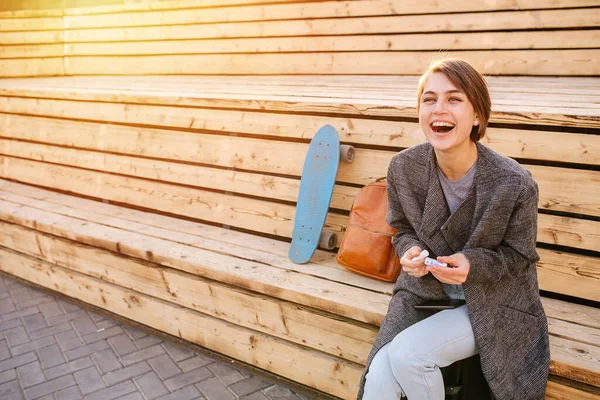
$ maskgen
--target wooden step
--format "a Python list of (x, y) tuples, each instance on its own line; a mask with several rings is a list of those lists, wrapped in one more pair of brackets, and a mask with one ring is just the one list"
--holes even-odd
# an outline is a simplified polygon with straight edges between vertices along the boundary
[[(230, 75), (319, 74), (350, 74), (413, 75), (422, 73), (430, 64), (433, 58), (439, 56), (439, 52), (371, 52), (361, 53), (345, 52), (325, 53), (290, 53), (283, 57), (278, 54), (265, 53), (261, 54), (242, 54), (138, 56), (108, 56), (64, 57), (64, 74), (69, 75), (168, 75), (172, 74), (195, 75), (215, 74)], [(600, 75), (600, 50), (596, 49), (575, 50), (531, 50), (464, 51), (448, 52), (451, 56), (464, 59), (483, 74), (500, 75), (549, 75), (596, 76)], [(7, 76), (27, 76), (13, 65), (6, 65), (11, 60), (3, 60), (2, 64)], [(53, 70), (45, 71), (40, 68), (40, 74), (52, 75)], [(398, 65), (404, 66), (399, 70)]]
[[(168, 268), (156, 266), (111, 252), (48, 235), (15, 224), (0, 222), (3, 234), (0, 238), (0, 245), (56, 265), (129, 289), (192, 309), (228, 322), (255, 330), (364, 365), (377, 333), (377, 328), (319, 310), (223, 284), (191, 274)], [(320, 279), (315, 277), (315, 284), (320, 285)]]
[(26, 58), (64, 56), (156, 55), (177, 54), (265, 53), (347, 52), (376, 51), (438, 50), (442, 48), (446, 50), (475, 50), (584, 48), (595, 48), (600, 40), (600, 30), (585, 30), (563, 31), (556, 30), (539, 32), (486, 32), (484, 42), (481, 33), (422, 34), (348, 36), (288, 37), (217, 39), (190, 39), (180, 40), (175, 47), (172, 40), (156, 41), (137, 41), (58, 44), (32, 44), (14, 45), (0, 48), (0, 58)]
[(60, 292), (76, 299), (218, 352), (228, 356), (342, 398), (349, 399), (356, 396), (359, 380), (364, 367), (347, 361), (252, 330), (238, 326), (175, 304), (118, 286), (17, 253), (0, 247), (0, 269), (9, 274), (41, 286)]
[[(215, 166), (300, 177), (308, 144), (187, 132), (90, 123), (29, 117), (0, 115), (4, 128), (4, 135), (14, 139), (114, 153)], [(533, 175), (540, 187), (540, 209), (596, 216), (600, 215), (595, 188), (600, 180), (600, 173), (596, 171), (523, 164)], [(386, 176), (389, 162), (397, 152), (357, 148), (354, 162), (340, 164), (337, 176), (337, 182), (364, 185)], [(19, 142), (4, 142), (3, 154), (18, 152)]]
[[(7, 79), (0, 81), (0, 93), (12, 97), (2, 99), (3, 110), (7, 107), (27, 113), (56, 113), (51, 109), (63, 104), (60, 109), (73, 110), (69, 102), (53, 102), (45, 99), (77, 100), (82, 109), (76, 113), (90, 114), (86, 111), (88, 102), (105, 111), (101, 115), (114, 117), (121, 114), (111, 103), (127, 103), (127, 107), (144, 114), (143, 104), (198, 107), (233, 109), (240, 111), (272, 111), (296, 114), (300, 119), (302, 114), (338, 114), (356, 118), (373, 116), (416, 119), (416, 98), (417, 76), (384, 76), (356, 77), (330, 76), (246, 77), (224, 76), (103, 76), (24, 79)], [(487, 77), (493, 102), (491, 123), (516, 123), (528, 125), (547, 125), (589, 127), (597, 127), (600, 120), (600, 110), (597, 104), (600, 90), (592, 89), (599, 85), (594, 78), (560, 78)], [(181, 117), (175, 118), (173, 107), (145, 108), (170, 115), (174, 125)], [(498, 140), (512, 136), (511, 130), (501, 130), (496, 135)], [(542, 103), (559, 98), (560, 104), (539, 107)], [(24, 98), (33, 98), (41, 103), (32, 107)], [(399, 139), (392, 138), (382, 145), (393, 144)], [(581, 96), (591, 96), (585, 103), (581, 103)], [(234, 113), (227, 117), (233, 121), (239, 118)], [(516, 136), (515, 139), (527, 142), (529, 139)], [(551, 143), (558, 139), (559, 135), (546, 141)], [(574, 142), (564, 146), (578, 148)], [(382, 130), (385, 140), (390, 137)]]
[[(0, 205), (3, 220), (9, 220), (11, 224), (3, 225), (3, 232), (11, 232), (2, 244), (50, 260), (64, 266), (100, 276), (103, 280), (125, 282), (129, 282), (141, 291), (158, 290), (170, 302), (187, 301), (186, 286), (182, 280), (189, 273), (198, 274), (198, 270), (181, 272), (166, 268), (160, 268), (150, 276), (143, 272), (143, 268), (150, 268), (147, 264), (141, 264), (137, 261), (120, 260), (109, 258), (121, 256), (105, 251), (88, 251), (86, 246), (74, 244), (59, 238), (64, 235), (86, 243), (85, 235), (81, 229), (86, 229), (88, 233), (95, 232), (89, 227), (96, 227), (95, 231), (99, 233), (100, 225), (85, 219), (79, 219), (79, 223), (66, 223), (66, 219), (58, 214), (46, 213), (26, 206), (12, 207), (10, 202), (2, 201)], [(552, 347), (552, 369), (554, 373), (594, 385), (599, 386), (597, 364), (594, 360), (599, 358), (598, 333), (600, 326), (600, 310), (590, 307), (580, 306), (550, 299), (542, 299), (548, 316)], [(111, 234), (103, 235), (104, 239), (88, 243), (105, 248), (109, 236), (118, 240), (121, 235), (114, 228)], [(12, 224), (20, 222), (41, 232), (45, 231), (59, 237), (50, 237)], [(135, 274), (135, 269), (149, 278), (140, 283), (138, 279), (126, 279), (129, 273)], [(119, 247), (121, 254), (130, 252), (134, 242), (128, 243), (123, 241)], [(175, 223), (197, 229), (198, 225), (170, 218)], [(57, 204), (40, 201), (58, 212), (64, 212), (64, 208), (57, 208)], [(220, 291), (223, 285), (215, 285), (211, 297), (225, 292)], [(104, 205), (93, 210), (110, 209), (117, 210), (119, 207)], [(154, 235), (157, 228), (144, 228), (146, 234)], [(384, 302), (378, 310), (381, 317), (385, 314), (386, 306)], [(141, 247), (135, 258), (144, 257), (144, 251)], [(164, 264), (166, 260), (157, 255), (154, 260)], [(357, 306), (363, 303), (348, 299), (348, 303)], [(49, 193), (55, 199), (70, 197)], [(69, 198), (76, 203), (92, 203), (78, 199)], [(235, 293), (236, 298), (247, 292), (242, 290)], [(149, 214), (125, 210), (141, 216)], [(127, 228), (132, 229), (133, 225), (122, 221)], [(126, 237), (136, 237), (130, 230)], [(181, 266), (170, 265), (180, 271)], [(73, 230), (68, 232), (62, 227), (68, 227)], [(45, 192), (38, 189), (33, 190), (41, 194)], [(167, 221), (169, 217), (156, 216)], [(177, 257), (184, 255), (176, 250)], [(82, 213), (77, 218), (87, 218)], [(357, 277), (365, 281), (371, 281), (367, 278)], [(279, 291), (277, 297), (286, 293)], [(211, 277), (220, 280), (212, 273)], [(175, 231), (171, 231), (170, 235), (175, 235)], [(154, 236), (148, 236), (150, 242)], [(195, 303), (192, 296), (189, 301)], [(164, 276), (168, 277), (166, 285)], [(256, 300), (264, 298), (259, 295)], [(29, 235), (37, 235), (35, 239)], [(258, 279), (258, 275), (250, 279)], [(195, 290), (195, 282), (191, 290)], [(201, 285), (202, 279), (196, 285)], [(352, 330), (345, 335), (351, 335)]]
[[(4, 173), (12, 179), (25, 180), (30, 183), (53, 187), (93, 197), (110, 197), (113, 201), (124, 202), (133, 201), (136, 192), (142, 187), (148, 187), (155, 181), (246, 196), (251, 196), (277, 202), (283, 200), (292, 203), (296, 203), (300, 183), (299, 179), (273, 176), (255, 173), (218, 169), (209, 167), (118, 155), (101, 153), (23, 142), (10, 142), (0, 138), (0, 154), (18, 158), (5, 160)], [(600, 246), (600, 222), (572, 217), (565, 217), (543, 214), (539, 214), (538, 238), (540, 242), (583, 249), (594, 250)], [(335, 186), (330, 207), (337, 210), (350, 211), (359, 188), (339, 184)], [(83, 182), (80, 187), (76, 182), (83, 181), (93, 182), (95, 178), (97, 183), (104, 180), (131, 186), (119, 197), (112, 197), (110, 188), (105, 193), (101, 186), (93, 188)], [(128, 179), (112, 178), (104, 174), (96, 175), (87, 169), (151, 181), (137, 184), (135, 180), (128, 183)], [(72, 176), (75, 181), (71, 185), (50, 176)], [(21, 172), (38, 168), (41, 172), (37, 179), (34, 172), (25, 176)], [(51, 165), (47, 166), (29, 162), (24, 159), (30, 159), (64, 166)], [(329, 223), (333, 224), (341, 218), (332, 213)], [(345, 218), (341, 216), (344, 226)], [(124, 194), (129, 192), (133, 197)]]
[[(203, 240), (194, 245), (177, 243), (163, 238), (151, 237), (138, 233), (118, 229), (97, 223), (67, 217), (9, 202), (3, 201), (1, 211), (3, 220), (21, 225), (51, 234), (147, 261), (155, 263), (246, 289), (273, 296), (371, 324), (379, 324), (390, 297), (386, 295), (379, 295), (363, 289), (349, 286), (345, 284), (324, 280), (317, 284), (314, 277), (282, 268), (278, 268), (240, 257), (233, 259), (222, 250), (217, 252), (201, 248)], [(358, 307), (355, 302), (361, 303)]]
[[(594, 276), (598, 275), (598, 267), (593, 257), (586, 256), (542, 249), (537, 249), (542, 258), (538, 265), (538, 272), (541, 289), (577, 297), (598, 301), (600, 297), (596, 289)], [(295, 270), (295, 264), (290, 263), (286, 258), (288, 245), (282, 244), (279, 253), (278, 261), (286, 270), (291, 268)], [(107, 250), (115, 251), (118, 240), (112, 239), (105, 245)], [(95, 220), (102, 225), (105, 217), (91, 216), (86, 213), (85, 220)], [(335, 260), (330, 256), (326, 265), (332, 265), (335, 269), (332, 273), (337, 276), (337, 272), (341, 267), (335, 265)], [(195, 242), (189, 238), (176, 241), (177, 245), (184, 243), (190, 246), (195, 246)], [(10, 206), (11, 210), (23, 205), (23, 200), (17, 197), (16, 204)], [(222, 251), (229, 245), (222, 244), (219, 246), (206, 249)], [(36, 201), (33, 205), (29, 202), (29, 206), (45, 207), (43, 202)], [(151, 258), (144, 254), (140, 257), (152, 262), (155, 258), (153, 252)], [(99, 246), (97, 239), (91, 239), (88, 244)], [(235, 256), (246, 258), (243, 250)], [(12, 222), (25, 221), (25, 216), (17, 220), (9, 220)], [(77, 236), (79, 241), (83, 241), (83, 234)], [(5, 183), (4, 187), (10, 188), (13, 184)], [(236, 236), (231, 232), (226, 240), (230, 241), (229, 237)], [(353, 275), (345, 270), (346, 274), (338, 276)], [(139, 252), (136, 249), (134, 255), (139, 256)], [(160, 235), (161, 240), (169, 237)], [(115, 238), (122, 235), (114, 233)], [(341, 284), (347, 283), (341, 278)], [(314, 306), (313, 302), (305, 305)], [(139, 233), (146, 232), (142, 228)], [(70, 234), (63, 231), (62, 235)], [(19, 190), (18, 186), (13, 190)], [(122, 243), (118, 246), (123, 248)], [(53, 231), (47, 232), (57, 234)], [(264, 258), (258, 258), (259, 261)], [(255, 257), (263, 257), (259, 255)]]
[[(323, 116), (278, 114), (232, 110), (194, 109), (170, 106), (154, 106), (135, 104), (72, 101), (11, 97), (0, 97), (0, 112), (117, 123), (150, 125), (165, 128), (176, 128), (269, 137), (275, 137), (283, 139), (292, 138), (310, 140), (321, 126), (329, 124), (335, 127), (343, 143), (397, 148), (411, 146), (424, 142), (425, 138), (418, 123), (354, 118), (327, 117)], [(600, 137), (596, 135), (536, 130), (527, 130), (490, 127), (482, 141), (493, 149), (509, 157), (548, 160), (561, 160), (565, 162), (600, 165)], [(12, 124), (23, 124), (35, 121), (16, 116), (9, 118)], [(64, 121), (65, 126), (74, 123)]]
[[(226, 12), (219, 8), (212, 8), (124, 13), (104, 15), (64, 16), (64, 27), (69, 30), (99, 28), (202, 24), (221, 24), (237, 22), (253, 22), (307, 20), (318, 20), (342, 18), (341, 24), (350, 24), (349, 20), (364, 20), (362, 28), (354, 29), (352, 33), (377, 33), (371, 30), (375, 21), (396, 21), (395, 30), (400, 32), (423, 31), (499, 30), (518, 29), (525, 27), (545, 28), (598, 26), (598, 21), (591, 16), (595, 13), (586, 8), (571, 8), (548, 10), (471, 12), (473, 7), (464, 8), (460, 16), (443, 14), (444, 8), (439, 6), (435, 8), (413, 7), (413, 11), (408, 7), (393, 4), (386, 0), (365, 1), (324, 1), (304, 3), (280, 4), (229, 7)], [(452, 13), (456, 12), (456, 6), (445, 3)]]

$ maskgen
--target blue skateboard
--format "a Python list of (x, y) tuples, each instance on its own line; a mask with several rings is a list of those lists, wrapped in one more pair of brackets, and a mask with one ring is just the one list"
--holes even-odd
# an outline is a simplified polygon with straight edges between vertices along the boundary
[(332, 232), (323, 232), (323, 228), (331, 200), (340, 159), (351, 162), (354, 157), (354, 148), (350, 146), (341, 146), (337, 132), (331, 125), (324, 125), (315, 135), (311, 141), (303, 169), (294, 223), (294, 227), (291, 246), (288, 255), (291, 261), (298, 264), (303, 264), (308, 262), (318, 247), (329, 249), (335, 248), (337, 241), (337, 236)]

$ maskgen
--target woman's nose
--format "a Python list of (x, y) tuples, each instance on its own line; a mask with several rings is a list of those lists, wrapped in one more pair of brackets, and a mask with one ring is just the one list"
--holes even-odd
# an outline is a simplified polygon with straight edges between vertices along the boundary
[(445, 105), (443, 101), (440, 100), (436, 102), (433, 112), (436, 113), (442, 113), (446, 111), (446, 109)]

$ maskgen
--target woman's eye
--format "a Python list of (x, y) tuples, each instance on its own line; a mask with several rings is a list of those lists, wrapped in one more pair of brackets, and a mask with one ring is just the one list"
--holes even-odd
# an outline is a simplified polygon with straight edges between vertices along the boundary
[(430, 97), (426, 98), (425, 98), (421, 101), (424, 103), (431, 103), (435, 101), (435, 99)]
[(456, 97), (451, 97), (449, 100), (452, 102), (460, 102), (461, 100), (460, 98)]

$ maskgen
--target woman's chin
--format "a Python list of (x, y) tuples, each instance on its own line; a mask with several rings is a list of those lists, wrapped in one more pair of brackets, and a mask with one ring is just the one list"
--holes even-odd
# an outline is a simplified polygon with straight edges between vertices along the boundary
[(429, 143), (437, 150), (446, 150), (450, 149), (453, 145), (454, 144), (450, 137), (448, 136), (441, 136), (437, 135), (433, 136), (433, 135), (428, 138)]

